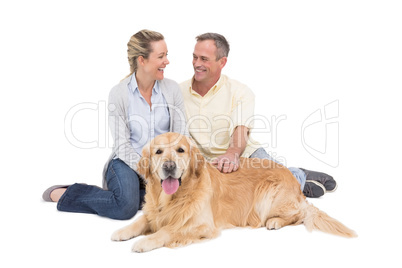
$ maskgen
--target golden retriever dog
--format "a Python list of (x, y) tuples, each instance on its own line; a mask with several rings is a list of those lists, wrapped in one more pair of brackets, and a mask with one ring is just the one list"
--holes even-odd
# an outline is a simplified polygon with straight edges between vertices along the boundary
[(143, 214), (133, 223), (115, 232), (112, 236), (113, 241), (124, 241), (142, 235), (148, 235), (135, 243), (132, 250), (136, 252), (144, 252), (163, 247), (177, 247), (218, 236), (222, 229), (234, 227), (265, 227), (270, 230), (281, 228), (288, 225), (304, 224), (309, 231), (317, 230), (346, 237), (356, 237), (355, 232), (308, 203), (300, 188), (300, 184), (288, 169), (281, 165), (266, 159), (259, 159), (241, 158), (241, 165), (238, 171), (226, 174), (222, 173), (206, 161), (190, 138), (174, 133), (166, 133), (158, 136), (145, 146), (138, 167), (138, 171), (146, 180), (146, 193)]

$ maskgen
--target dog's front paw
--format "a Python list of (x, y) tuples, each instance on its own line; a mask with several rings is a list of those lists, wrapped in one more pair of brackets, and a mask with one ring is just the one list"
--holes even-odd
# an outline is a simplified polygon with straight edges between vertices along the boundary
[(283, 227), (284, 225), (284, 220), (280, 218), (272, 218), (267, 220), (266, 226), (268, 230), (277, 230)]
[(133, 245), (132, 250), (134, 252), (140, 253), (145, 252), (147, 252), (160, 247), (164, 245), (161, 245), (154, 240), (153, 240), (146, 237), (140, 240)]
[(114, 232), (111, 237), (111, 240), (116, 241), (125, 241), (135, 237), (132, 233), (128, 228), (123, 228)]

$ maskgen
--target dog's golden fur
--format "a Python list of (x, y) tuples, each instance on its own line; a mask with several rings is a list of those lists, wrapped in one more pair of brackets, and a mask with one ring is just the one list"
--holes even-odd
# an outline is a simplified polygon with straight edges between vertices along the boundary
[[(210, 239), (216, 237), (222, 229), (234, 227), (265, 227), (269, 229), (278, 229), (287, 225), (304, 224), (309, 231), (314, 229), (346, 237), (355, 237), (356, 233), (307, 202), (296, 179), (289, 170), (281, 165), (269, 160), (242, 158), (240, 170), (227, 174), (223, 174), (205, 160), (189, 138), (175, 133), (166, 133), (155, 138), (148, 146), (144, 147), (138, 170), (147, 181), (145, 203), (142, 216), (132, 224), (115, 232), (112, 236), (112, 240), (120, 241), (127, 240), (140, 235), (148, 235), (134, 244), (133, 251), (142, 252), (165, 246), (170, 247), (181, 246), (205, 239)], [(162, 190), (161, 180), (165, 179), (162, 171), (165, 161), (172, 161), (176, 163), (177, 172), (181, 177), (181, 185), (174, 194), (168, 195)]]

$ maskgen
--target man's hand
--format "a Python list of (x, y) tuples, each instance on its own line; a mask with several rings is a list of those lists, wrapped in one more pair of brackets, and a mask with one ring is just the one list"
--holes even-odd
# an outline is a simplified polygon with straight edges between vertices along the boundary
[(240, 156), (244, 151), (246, 147), (248, 138), (249, 130), (246, 126), (237, 126), (234, 131), (233, 136), (232, 134), (229, 147), (226, 152), (226, 153), (218, 157), (211, 162), (218, 170), (224, 173), (230, 173), (238, 170), (240, 163)]
[(218, 157), (214, 159), (211, 163), (213, 165), (221, 172), (226, 173), (230, 173), (238, 170), (238, 169), (240, 165), (240, 160), (239, 153), (234, 152), (230, 152), (229, 149), (225, 154)]

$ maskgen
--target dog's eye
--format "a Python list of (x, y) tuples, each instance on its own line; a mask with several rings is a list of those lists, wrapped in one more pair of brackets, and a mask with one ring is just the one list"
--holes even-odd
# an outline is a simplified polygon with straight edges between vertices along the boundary
[(162, 150), (158, 149), (156, 152), (156, 154), (162, 154)]
[(177, 152), (182, 153), (184, 153), (185, 152), (183, 148), (178, 148)]

